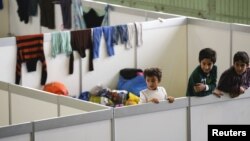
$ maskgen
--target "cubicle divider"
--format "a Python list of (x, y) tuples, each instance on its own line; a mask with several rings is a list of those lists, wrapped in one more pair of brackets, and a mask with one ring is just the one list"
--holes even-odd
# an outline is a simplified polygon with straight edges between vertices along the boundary
[(8, 90), (9, 86), (8, 88), (8, 83), (5, 83), (0, 81), (0, 112), (1, 110), (0, 115), (1, 119), (0, 122), (0, 126), (7, 125), (9, 124), (9, 98)]
[[(108, 141), (110, 141), (112, 136), (111, 131), (111, 121), (113, 117), (113, 112), (112, 108), (94, 103), (89, 102), (80, 100), (66, 96), (62, 96), (30, 88), (8, 83), (4, 82), (0, 82), (0, 90), (1, 104), (4, 103), (9, 102), (9, 104), (0, 105), (2, 106), (0, 110), (1, 115), (0, 116), (1, 125), (0, 132), (0, 140), (8, 140), (12, 141), (17, 140), (43, 140), (47, 137), (51, 138), (47, 140), (53, 140), (53, 134), (62, 131), (62, 128), (72, 128), (67, 135), (64, 130), (61, 136), (62, 140), (68, 140), (70, 136), (76, 138), (79, 136), (79, 140), (83, 140), (81, 139), (84, 138), (88, 140), (94, 138), (98, 140), (101, 139)], [(100, 133), (100, 136), (96, 136), (96, 132), (102, 132), (103, 134)], [(48, 130), (54, 130), (49, 132)], [(74, 130), (76, 132), (71, 132)]]
[[(51, 140), (56, 140), (69, 141), (73, 139), (76, 141), (87, 140), (121, 141), (130, 140), (134, 141), (141, 140), (153, 140), (162, 141), (166, 139), (180, 141), (192, 141), (207, 140), (207, 136), (208, 125), (213, 124), (250, 124), (250, 112), (248, 108), (250, 105), (250, 89), (243, 94), (235, 98), (230, 98), (226, 93), (220, 98), (213, 95), (202, 97), (184, 97), (176, 98), (173, 104), (167, 101), (163, 101), (157, 104), (150, 103), (131, 106), (112, 108), (97, 104), (84, 101), (80, 101), (73, 98), (62, 96), (58, 96), (37, 90), (5, 83), (1, 81), (0, 85), (1, 91), (9, 91), (6, 93), (0, 93), (0, 96), (10, 94), (10, 103), (8, 109), (11, 108), (9, 114), (11, 124), (1, 125), (0, 130), (0, 141), (17, 141), (30, 140), (34, 141)], [(5, 118), (1, 111), (0, 121)], [(19, 108), (13, 102), (19, 102)], [(28, 106), (24, 103), (30, 103), (30, 106)], [(45, 112), (45, 108), (51, 112)], [(40, 110), (41, 114), (35, 111)], [(52, 114), (54, 110), (57, 114)], [(57, 96), (57, 100), (53, 99)]]
[(172, 140), (177, 141), (186, 141), (188, 133), (187, 122), (188, 116), (187, 112), (188, 102), (188, 98), (184, 97), (181, 98), (177, 98), (174, 103), (170, 103), (167, 101), (163, 101), (158, 104), (153, 103), (119, 108), (114, 108), (114, 123), (115, 129), (114, 133), (115, 137), (115, 141), (128, 141), (126, 140), (135, 141), (153, 141), (151, 140), (160, 141)]
[(236, 98), (230, 98), (228, 94), (224, 94), (221, 98), (216, 97), (215, 95), (211, 95), (204, 97), (190, 97), (190, 125), (191, 141), (207, 141), (208, 133), (208, 125), (215, 125), (213, 124), (220, 125), (249, 125), (250, 123), (250, 112), (249, 108), (250, 104), (250, 89), (248, 89), (245, 93)]

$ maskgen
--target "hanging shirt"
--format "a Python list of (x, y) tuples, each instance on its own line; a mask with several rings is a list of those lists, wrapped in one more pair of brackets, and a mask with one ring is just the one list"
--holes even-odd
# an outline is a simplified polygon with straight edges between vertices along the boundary
[(18, 8), (17, 12), (19, 17), (20, 21), (25, 23), (26, 25), (29, 21), (29, 4), (30, 0), (17, 0), (17, 4)]
[(15, 83), (18, 84), (20, 83), (21, 75), (21, 69), (22, 63), (26, 63), (27, 71), (30, 72), (36, 71), (37, 62), (40, 61), (41, 61), (42, 65), (42, 72), (41, 81), (41, 85), (43, 85), (46, 83), (47, 75), (47, 67), (44, 53), (43, 46), (43, 34), (38, 34), (36, 35), (17, 36), (16, 35), (17, 54), (16, 73), (16, 78)]
[(86, 25), (87, 29), (88, 28), (98, 27), (101, 26), (104, 18), (104, 16), (99, 16), (96, 11), (92, 8), (86, 13), (84, 11), (84, 18)]
[(145, 89), (141, 91), (140, 92), (140, 99), (139, 103), (141, 104), (144, 103), (148, 103), (150, 101), (154, 98), (156, 98), (160, 101), (167, 100), (167, 93), (164, 87), (162, 87), (158, 86), (156, 90), (153, 90)]
[(60, 0), (61, 9), (62, 13), (63, 21), (63, 27), (66, 29), (71, 29), (71, 2), (72, 4), (71, 0)]
[[(89, 55), (89, 71), (92, 71), (93, 69), (93, 48), (91, 36), (91, 29), (84, 29), (86, 30), (72, 31), (71, 32), (71, 42), (72, 50), (75, 51), (77, 51), (80, 55), (81, 58), (87, 57), (86, 56), (85, 50), (88, 49), (89, 49), (90, 54)], [(74, 57), (73, 52), (72, 52), (70, 56), (70, 63), (69, 70), (69, 74), (71, 74), (73, 73), (73, 69)]]
[(39, 4), (41, 13), (39, 14), (41, 14), (41, 18), (40, 23), (41, 21), (41, 26), (48, 27), (50, 29), (55, 29), (55, 13), (54, 2), (53, 4), (54, 0), (39, 0)]

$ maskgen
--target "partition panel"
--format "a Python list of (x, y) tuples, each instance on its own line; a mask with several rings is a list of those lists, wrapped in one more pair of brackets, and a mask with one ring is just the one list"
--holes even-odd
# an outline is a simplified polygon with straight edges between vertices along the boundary
[(188, 56), (188, 76), (190, 76), (192, 72), (199, 64), (199, 60), (198, 58), (200, 49), (207, 48), (207, 47), (211, 48), (215, 50), (217, 54), (217, 59), (215, 65), (217, 65), (218, 71), (218, 72), (217, 76), (218, 80), (222, 72), (230, 66), (231, 52), (231, 40), (230, 25), (229, 23), (225, 23), (213, 21), (198, 19), (196, 19), (188, 18), (188, 52), (187, 50)]
[(187, 110), (188, 102), (187, 98), (178, 98), (175, 102), (171, 104), (166, 101), (162, 102), (158, 104), (151, 103), (134, 106), (131, 106), (122, 108), (118, 108), (114, 109), (115, 141), (128, 141), (126, 140), (135, 141), (153, 141), (151, 140), (162, 141), (170, 140), (179, 141), (187, 141), (188, 130), (187, 129)]
[(84, 141), (82, 140), (89, 141), (111, 141), (111, 129), (110, 122), (108, 121), (98, 121), (100, 122), (96, 122), (87, 124), (81, 124), (73, 126), (63, 127), (65, 128), (59, 128), (48, 130), (40, 131), (35, 133), (35, 141), (43, 141), (45, 140), (50, 141), (54, 140), (57, 141), (57, 140), (64, 141), (73, 141), (71, 140), (78, 141)]
[(31, 136), (30, 134), (23, 134), (24, 135), (9, 136), (11, 137), (0, 138), (0, 141), (30, 141), (31, 139), (30, 135)]
[(91, 141), (96, 141), (100, 140), (105, 141), (111, 141), (112, 135), (111, 130), (112, 132), (111, 125), (111, 120), (113, 117), (113, 110), (107, 108), (106, 110), (102, 110), (90, 112), (82, 114), (75, 115), (62, 117), (60, 118), (52, 119), (37, 121), (34, 123), (35, 135), (35, 141), (54, 140), (67, 141), (71, 141), (72, 139), (75, 141), (80, 141), (84, 140)]
[[(250, 57), (250, 46), (249, 48), (250, 42), (249, 38), (250, 36), (250, 26), (248, 25), (242, 25), (232, 24), (232, 60), (234, 55), (237, 51), (243, 51), (247, 52)], [(233, 64), (233, 59), (232, 62), (231, 64)]]
[(162, 21), (157, 20), (145, 23), (143, 23), (143, 45), (137, 48), (137, 67), (143, 69), (151, 67), (159, 67), (162, 71), (163, 75), (162, 80), (160, 84), (165, 88), (168, 94), (176, 97), (180, 97), (184, 96), (186, 90), (187, 76), (187, 51), (186, 22), (186, 18), (175, 18), (171, 19), (166, 19)]
[(57, 99), (56, 95), (49, 94), (45, 94), (45, 92), (39, 91), (34, 89), (26, 88), (21, 87), (21, 86), (10, 84), (11, 100), (11, 123), (14, 124), (20, 123), (27, 122), (39, 119), (44, 119), (48, 118), (57, 117), (58, 116), (58, 112)]
[(0, 80), (0, 126), (10, 125), (9, 124), (9, 100), (8, 87), (8, 83), (2, 82)]
[(224, 125), (229, 124), (250, 124), (250, 111), (248, 107), (250, 106), (250, 93), (249, 89), (246, 93), (236, 98), (230, 98), (227, 93), (223, 97), (219, 98), (215, 97), (217, 96), (212, 95), (204, 97), (191, 97), (190, 102), (191, 104), (190, 111), (191, 139), (193, 141), (207, 141), (208, 134), (208, 125), (213, 124)]
[(8, 82), (10, 83), (14, 83), (15, 81), (16, 62), (16, 47), (14, 46), (15, 38), (13, 37), (9, 37), (11, 38), (0, 38), (0, 67), (1, 65), (0, 74), (0, 81)]
[(7, 126), (0, 128), (0, 141), (32, 141), (32, 137), (31, 134), (33, 131), (32, 123), (21, 123), (23, 124), (19, 124)]

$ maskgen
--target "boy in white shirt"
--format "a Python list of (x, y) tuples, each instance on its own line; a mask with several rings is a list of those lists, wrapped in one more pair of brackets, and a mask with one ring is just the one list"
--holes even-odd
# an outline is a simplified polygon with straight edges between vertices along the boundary
[(174, 97), (170, 96), (168, 96), (166, 91), (164, 87), (158, 86), (161, 80), (162, 74), (161, 70), (158, 68), (149, 68), (144, 70), (144, 77), (146, 81), (147, 87), (148, 88), (141, 91), (140, 92), (140, 99), (139, 104), (151, 102), (155, 103), (159, 103), (160, 101), (167, 100), (171, 103), (173, 103), (174, 99)]

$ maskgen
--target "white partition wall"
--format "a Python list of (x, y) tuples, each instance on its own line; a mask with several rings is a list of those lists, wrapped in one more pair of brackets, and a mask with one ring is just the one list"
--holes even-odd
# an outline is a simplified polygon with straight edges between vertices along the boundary
[(32, 123), (28, 122), (30, 123), (25, 123), (14, 125), (7, 126), (3, 127), (0, 128), (0, 141), (32, 141), (32, 134), (33, 130)]
[(10, 89), (11, 101), (11, 108), (10, 106), (11, 113), (11, 124), (16, 124), (40, 119), (56, 117), (58, 116), (57, 107), (57, 96), (55, 95), (44, 94), (45, 92), (40, 91), (33, 89), (23, 89), (21, 86), (9, 84)]
[(231, 64), (233, 64), (233, 58), (234, 54), (238, 51), (243, 51), (247, 52), (250, 57), (250, 39), (249, 41), (250, 33), (250, 26), (248, 25), (242, 25), (232, 24), (232, 60)]
[(186, 90), (187, 76), (187, 39), (186, 18), (174, 18), (172, 19), (168, 19), (161, 21), (156, 21), (148, 22), (143, 24), (143, 45), (137, 48), (137, 67), (144, 69), (150, 67), (159, 67), (162, 71), (163, 75), (162, 80), (160, 84), (166, 88), (168, 94), (177, 97), (183, 97)]
[(160, 141), (164, 141), (168, 140), (177, 141), (187, 141), (187, 137), (188, 133), (187, 128), (187, 113), (188, 99), (184, 97), (183, 98), (179, 98), (172, 104), (165, 101), (158, 104), (148, 103), (150, 104), (144, 104), (136, 106), (131, 106), (122, 108), (118, 108), (114, 109), (114, 120), (115, 132), (114, 130), (115, 137), (115, 141), (128, 141), (126, 140), (135, 141), (153, 141), (151, 140)]
[(9, 100), (8, 87), (8, 83), (2, 82), (0, 80), (0, 126), (10, 125), (9, 124)]
[(219, 79), (219, 77), (223, 71), (229, 67), (230, 66), (231, 50), (231, 41), (230, 24), (228, 23), (224, 23), (213, 21), (197, 19), (188, 18), (188, 49), (188, 76), (189, 76), (199, 63), (199, 58), (198, 60), (199, 52), (200, 50), (204, 48), (209, 47), (215, 50), (217, 54), (217, 60), (215, 64), (218, 68), (218, 73), (217, 75)]
[[(17, 5), (17, 1), (15, 0), (9, 0), (9, 10), (10, 30), (9, 32), (14, 35), (24, 35), (35, 34), (40, 33), (40, 18), (39, 16), (33, 16), (29, 18), (29, 23), (25, 24), (24, 22), (21, 22), (17, 12), (18, 7)], [(40, 14), (40, 9), (38, 6), (38, 15)]]
[(13, 37), (9, 37), (11, 38), (0, 38), (0, 59), (3, 61), (0, 61), (0, 67), (1, 65), (0, 74), (1, 72), (0, 80), (6, 82), (11, 83), (15, 83), (15, 76), (16, 58), (16, 47), (13, 45), (15, 41), (15, 38)]
[(228, 125), (237, 124), (235, 125), (240, 124), (246, 125), (250, 124), (250, 119), (249, 121), (250, 113), (249, 107), (250, 105), (250, 90), (248, 90), (242, 95), (236, 98), (231, 99), (227, 93), (223, 97), (219, 98), (215, 97), (217, 96), (212, 95), (201, 98), (202, 97), (191, 97), (190, 100), (190, 121), (191, 129), (190, 127), (191, 135), (191, 141), (207, 141), (208, 125), (215, 124), (221, 125), (230, 124)]
[(73, 116), (69, 116), (56, 119), (46, 120), (40, 121), (36, 121), (34, 125), (35, 131), (35, 141), (53, 140), (68, 141), (74, 140), (75, 141), (83, 141), (81, 140), (92, 141), (100, 140), (105, 141), (111, 141), (112, 139), (112, 132), (111, 126), (112, 110), (105, 110), (101, 111), (95, 112), (90, 112), (85, 114), (81, 114)]

